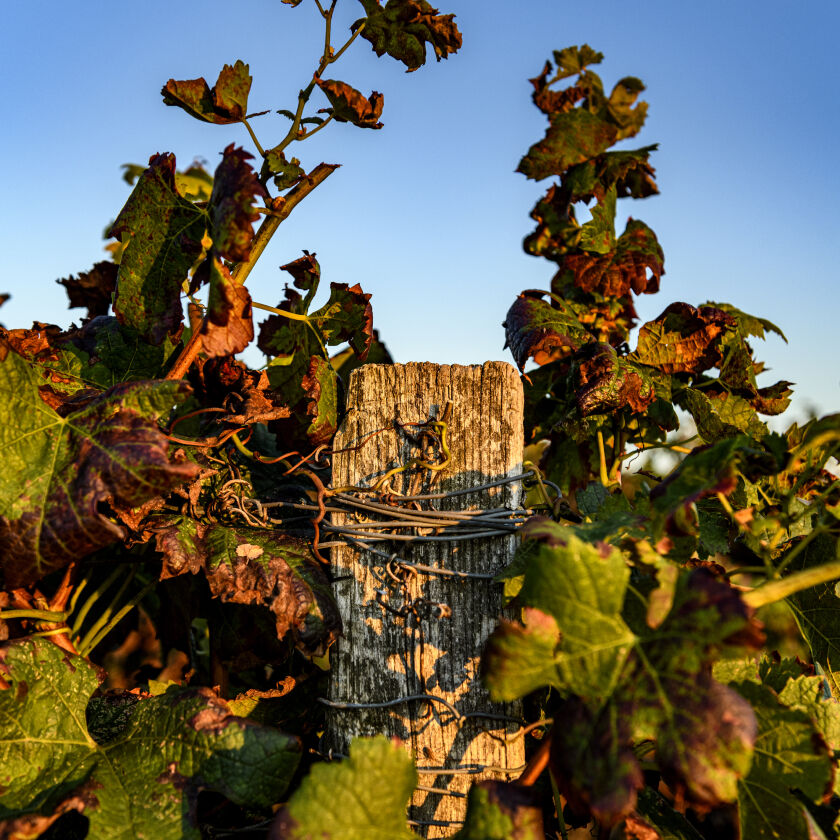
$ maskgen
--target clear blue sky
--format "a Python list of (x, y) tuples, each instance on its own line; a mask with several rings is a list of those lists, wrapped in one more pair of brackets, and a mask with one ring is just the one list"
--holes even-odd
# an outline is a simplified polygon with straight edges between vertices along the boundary
[[(256, 301), (276, 303), (286, 278), (277, 268), (307, 249), (318, 254), (324, 281), (358, 282), (373, 295), (374, 321), (396, 359), (467, 363), (509, 358), (500, 324), (519, 290), (549, 285), (553, 265), (522, 253), (520, 240), (533, 228), (528, 213), (550, 182), (534, 183), (513, 171), (522, 153), (544, 133), (545, 119), (531, 103), (529, 82), (555, 48), (586, 42), (607, 56), (599, 71), (608, 87), (623, 75), (637, 75), (647, 84), (648, 123), (632, 145), (661, 144), (654, 158), (661, 196), (619, 203), (619, 220), (631, 214), (653, 226), (666, 252), (666, 273), (660, 294), (639, 299), (641, 319), (654, 317), (671, 301), (723, 300), (780, 324), (790, 341), (758, 342), (757, 355), (772, 367), (763, 384), (782, 378), (797, 381), (796, 413), (840, 410), (839, 225), (837, 147), (840, 124), (836, 46), (840, 9), (836, 0), (708, 2), (564, 2), (560, 0), (440, 0), (441, 12), (455, 12), (465, 43), (458, 55), (410, 74), (388, 56), (378, 59), (361, 38), (327, 74), (386, 97), (381, 132), (334, 124), (294, 150), (308, 169), (322, 160), (344, 165), (285, 222), (248, 284)], [(251, 148), (243, 127), (208, 126), (162, 104), (159, 91), (168, 78), (207, 77), (211, 85), (223, 63), (244, 59), (254, 76), (249, 109), (293, 108), (297, 92), (310, 78), (321, 42), (321, 19), (310, 0), (293, 9), (275, 0), (114, 3), (8, 3), (4, 11), (2, 174), (3, 217), (0, 232), (4, 269), (0, 289), (14, 295), (0, 313), (6, 327), (28, 326), (33, 318), (67, 325), (75, 315), (54, 279), (87, 269), (103, 255), (102, 230), (116, 215), (130, 192), (119, 176), (123, 162), (145, 163), (153, 152), (173, 151), (182, 167), (201, 157), (212, 167), (229, 141)], [(288, 124), (282, 116), (270, 115), (254, 121), (264, 146), (279, 140)], [(339, 0), (335, 42), (362, 11), (356, 0)]]

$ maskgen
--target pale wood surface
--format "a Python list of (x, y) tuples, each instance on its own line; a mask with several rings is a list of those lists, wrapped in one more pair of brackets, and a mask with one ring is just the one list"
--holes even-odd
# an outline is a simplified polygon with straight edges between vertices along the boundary
[[(383, 702), (415, 694), (433, 694), (451, 703), (461, 715), (479, 712), (521, 718), (520, 706), (492, 704), (478, 678), (479, 655), (501, 612), (501, 585), (488, 580), (462, 580), (426, 575), (405, 575), (408, 600), (424, 598), (416, 617), (401, 618), (383, 608), (376, 596), (397, 611), (406, 602), (406, 592), (383, 572), (383, 559), (348, 548), (331, 549), (336, 594), (345, 632), (332, 651), (330, 699), (339, 702)], [(373, 431), (383, 430), (357, 450), (334, 454), (332, 486), (372, 485), (384, 472), (421, 454), (418, 441), (399, 431), (397, 423), (419, 423), (442, 415), (448, 402), (452, 403), (448, 429), (452, 463), (430, 484), (435, 492), (470, 487), (522, 472), (523, 404), (521, 381), (511, 364), (490, 361), (482, 366), (444, 366), (427, 363), (365, 366), (353, 372), (348, 391), (348, 414), (334, 442), (335, 451), (354, 446)], [(464, 793), (477, 778), (512, 779), (524, 762), (524, 744), (517, 723), (474, 717), (459, 721), (442, 705), (415, 701), (381, 709), (329, 711), (327, 742), (344, 754), (352, 737), (381, 733), (402, 739), (420, 769), (480, 764), (496, 768), (474, 776), (421, 774), (420, 785)], [(516, 537), (497, 536), (453, 544), (437, 543), (407, 547), (392, 542), (377, 545), (412, 562), (472, 572), (497, 573), (511, 561)], [(489, 490), (430, 503), (440, 510), (518, 508), (521, 498), (520, 482)], [(408, 816), (415, 820), (462, 821), (466, 799), (417, 790)], [(391, 486), (396, 493), (427, 492), (432, 472), (415, 470), (392, 477)], [(422, 831), (426, 837), (449, 837), (459, 826), (431, 827)], [(335, 513), (334, 524), (348, 523), (351, 518)]]

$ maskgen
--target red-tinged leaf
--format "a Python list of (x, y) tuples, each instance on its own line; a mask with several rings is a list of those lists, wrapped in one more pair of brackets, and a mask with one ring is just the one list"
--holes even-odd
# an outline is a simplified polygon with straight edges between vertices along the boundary
[(789, 406), (793, 392), (790, 387), (794, 383), (784, 380), (767, 387), (758, 389), (757, 396), (749, 400), (756, 411), (762, 414), (773, 416), (783, 413)]
[(696, 308), (688, 304), (678, 302), (668, 306), (659, 317), (641, 326), (636, 350), (628, 358), (659, 369), (666, 373), (691, 373), (696, 375), (719, 364), (722, 358), (721, 343), (722, 336), (736, 327), (734, 318), (721, 310), (710, 307)]
[(207, 525), (186, 519), (157, 534), (157, 547), (164, 555), (163, 578), (202, 571), (214, 596), (224, 602), (264, 606), (274, 614), (278, 640), (290, 633), (297, 647), (309, 655), (323, 653), (341, 631), (341, 621), (324, 572), (312, 553), (307, 541), (271, 531), (244, 527), (229, 528), (219, 524)]
[(561, 90), (553, 90), (549, 87), (551, 83), (548, 78), (553, 69), (552, 64), (547, 60), (540, 75), (529, 80), (533, 87), (532, 100), (539, 109), (549, 115), (568, 111), (587, 94), (586, 87), (574, 86)]
[(587, 354), (577, 369), (578, 386), (575, 395), (575, 400), (582, 415), (611, 412), (625, 407), (636, 413), (643, 413), (656, 397), (656, 388), (649, 372), (620, 358), (612, 346), (602, 343), (587, 346)]
[(720, 493), (727, 496), (737, 485), (737, 470), (745, 451), (750, 448), (750, 439), (744, 436), (727, 438), (711, 446), (694, 449), (674, 471), (651, 491), (650, 497), (655, 509), (666, 516), (669, 521), (681, 511), (687, 511), (697, 500)]
[(542, 199), (535, 205), (530, 215), (537, 223), (537, 228), (523, 241), (523, 247), (526, 253), (559, 262), (566, 253), (577, 245), (580, 227), (575, 218), (573, 209), (570, 205), (568, 193), (557, 185), (552, 185)]
[(631, 290), (637, 294), (650, 294), (658, 291), (661, 277), (664, 273), (664, 254), (653, 231), (642, 222), (631, 219), (615, 244), (614, 250), (601, 256), (588, 253), (570, 254), (562, 258), (561, 267), (571, 272), (574, 284), (584, 291), (597, 293), (609, 297), (621, 297), (627, 295)]
[(225, 259), (235, 262), (246, 260), (249, 256), (253, 237), (253, 223), (259, 219), (260, 215), (253, 206), (256, 198), (266, 198), (267, 194), (248, 162), (253, 156), (231, 144), (224, 149), (222, 161), (215, 172), (209, 210), (211, 236), (214, 249)]
[[(317, 291), (320, 279), (320, 266), (316, 259), (316, 254), (304, 251), (304, 256), (282, 266), (281, 270), (287, 271), (293, 278), (293, 283), (295, 287), (304, 291)], [(308, 303), (309, 295), (304, 303)]]
[(199, 469), (191, 463), (173, 463), (168, 456), (168, 443), (155, 421), (185, 397), (187, 390), (182, 384), (167, 382), (124, 383), (102, 392), (92, 392), (78, 408), (61, 416), (46, 404), (39, 393), (40, 373), (5, 343), (0, 344), (0, 384), (6, 397), (6, 409), (14, 420), (0, 425), (0, 458), (17, 480), (0, 490), (0, 559), (7, 586), (22, 586), (123, 537), (125, 531), (113, 521), (116, 511), (134, 508), (192, 479)]
[(249, 66), (238, 60), (233, 66), (225, 64), (212, 90), (203, 77), (193, 80), (177, 81), (171, 78), (162, 89), (161, 93), (165, 104), (180, 107), (197, 119), (216, 124), (228, 124), (241, 121), (247, 115), (247, 105), (252, 79), (249, 73)]
[(381, 93), (374, 90), (368, 98), (351, 86), (343, 82), (335, 80), (322, 80), (316, 77), (315, 82), (325, 94), (331, 105), (331, 112), (335, 120), (339, 122), (349, 122), (361, 128), (379, 129), (383, 127), (382, 123), (378, 121), (383, 109), (384, 99)]
[(519, 163), (517, 171), (534, 180), (541, 180), (552, 175), (561, 175), (572, 166), (601, 154), (618, 139), (619, 128), (586, 109), (577, 108), (554, 116), (543, 140), (533, 145)]
[(431, 44), (438, 62), (459, 50), (462, 44), (462, 36), (454, 22), (454, 14), (441, 14), (425, 0), (388, 0), (383, 8), (378, 0), (360, 0), (367, 16), (356, 21), (350, 28), (354, 32), (364, 23), (361, 35), (370, 42), (378, 57), (386, 53), (404, 64), (410, 73), (426, 63), (426, 44)]
[(631, 814), (636, 805), (637, 792), (644, 782), (641, 767), (632, 749), (631, 716), (622, 709), (610, 704), (597, 711), (580, 699), (574, 697), (562, 702), (553, 714), (563, 725), (552, 727), (551, 768), (561, 793), (565, 796), (574, 812), (581, 816), (591, 815), (606, 825), (612, 825)]
[(99, 261), (87, 272), (81, 273), (77, 276), (71, 276), (55, 281), (65, 287), (69, 300), (69, 308), (87, 308), (87, 319), (108, 313), (116, 286), (118, 267), (115, 263), (108, 261)]
[(531, 357), (540, 365), (565, 357), (590, 340), (591, 336), (570, 311), (553, 307), (541, 299), (543, 292), (526, 291), (519, 296), (508, 312), (503, 326), (506, 331), (506, 348), (508, 345), (521, 372), (527, 361)]
[(304, 417), (309, 420), (306, 430), (306, 436), (311, 446), (317, 446), (328, 443), (336, 433), (338, 417), (337, 375), (331, 366), (329, 360), (319, 355), (313, 355), (310, 359), (309, 367), (301, 381), (301, 386), (305, 395)]
[(235, 283), (228, 270), (215, 255), (211, 255), (202, 265), (200, 270), (207, 273), (210, 287), (208, 298), (208, 317), (202, 328), (202, 348), (209, 357), (230, 356), (242, 351), (250, 344), (254, 337), (253, 317), (250, 294), (244, 286)]
[(206, 212), (179, 195), (175, 182), (175, 156), (170, 154), (154, 155), (108, 234), (120, 238), (125, 245), (119, 268), (114, 305), (115, 312), (120, 321), (138, 331), (153, 344), (161, 344), (168, 335), (176, 332), (182, 323), (181, 286), (202, 248), (201, 243), (207, 224)]
[(310, 316), (311, 322), (317, 325), (327, 344), (332, 346), (347, 341), (362, 361), (366, 359), (373, 337), (373, 318), (372, 309), (369, 302), (371, 295), (364, 293), (360, 285), (356, 284), (351, 287), (342, 283), (331, 283), (329, 301)]
[[(363, 362), (352, 348), (346, 348), (330, 358), (332, 366), (344, 384), (345, 388), (349, 385), (349, 378), (352, 371), (361, 366)], [(372, 340), (364, 361), (370, 364), (393, 364), (394, 360), (384, 343), (380, 340), (378, 330), (374, 329), (372, 333)]]
[(545, 835), (540, 796), (535, 790), (514, 783), (492, 780), (480, 780), (470, 787), (464, 825), (452, 840), (544, 840)]
[(659, 193), (654, 178), (655, 170), (648, 162), (649, 155), (659, 147), (655, 144), (631, 151), (619, 151), (607, 152), (567, 170), (563, 179), (563, 188), (570, 202), (582, 201), (587, 203), (593, 198), (599, 198), (614, 186), (618, 198), (626, 197), (643, 198)]

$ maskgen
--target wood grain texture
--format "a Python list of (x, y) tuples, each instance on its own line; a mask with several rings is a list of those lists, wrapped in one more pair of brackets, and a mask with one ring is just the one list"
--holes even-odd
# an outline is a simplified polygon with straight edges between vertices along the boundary
[[(333, 548), (332, 559), (336, 595), (345, 630), (331, 654), (331, 701), (353, 703), (385, 702), (410, 695), (431, 694), (446, 700), (462, 715), (483, 714), (521, 718), (520, 706), (492, 704), (477, 675), (481, 650), (501, 614), (501, 585), (492, 581), (403, 574), (404, 584), (394, 581), (383, 570), (384, 559), (348, 548)], [(523, 404), (521, 381), (512, 366), (498, 361), (479, 366), (442, 366), (424, 362), (401, 365), (367, 365), (353, 372), (348, 391), (348, 412), (334, 443), (332, 486), (373, 485), (386, 471), (422, 454), (415, 427), (400, 429), (399, 424), (420, 423), (441, 415), (449, 401), (452, 405), (448, 429), (451, 461), (439, 474), (415, 468), (390, 479), (391, 488), (398, 493), (459, 490), (522, 472)], [(516, 735), (518, 723), (478, 716), (459, 720), (441, 704), (416, 701), (380, 709), (329, 711), (327, 742), (344, 754), (352, 737), (381, 733), (402, 739), (421, 771), (420, 784), (463, 794), (477, 778), (513, 779), (524, 762), (524, 740)], [(378, 545), (410, 562), (493, 575), (511, 562), (516, 536), (497, 536), (460, 542), (413, 545), (383, 543)], [(521, 496), (520, 482), (494, 489), (424, 504), (442, 510), (519, 508)], [(417, 790), (409, 815), (414, 820), (458, 823), (465, 813), (465, 798)], [(455, 768), (474, 764), (496, 768), (473, 775), (425, 773), (422, 768)], [(419, 828), (427, 838), (451, 836), (459, 826)], [(418, 600), (416, 613), (401, 617), (386, 609), (398, 610)], [(341, 452), (376, 431), (381, 432), (356, 450)], [(334, 514), (334, 524), (349, 523), (349, 516)]]

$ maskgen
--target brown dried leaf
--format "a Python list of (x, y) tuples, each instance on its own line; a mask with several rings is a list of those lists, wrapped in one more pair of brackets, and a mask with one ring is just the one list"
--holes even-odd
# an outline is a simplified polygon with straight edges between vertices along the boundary
[(106, 315), (111, 307), (112, 297), (115, 291), (119, 267), (115, 263), (108, 261), (99, 261), (89, 271), (55, 281), (65, 287), (69, 300), (69, 308), (87, 308), (87, 319), (100, 315)]
[(383, 109), (384, 99), (381, 93), (373, 91), (369, 97), (365, 97), (362, 93), (346, 83), (336, 80), (323, 80), (316, 77), (314, 82), (323, 91), (330, 103), (332, 109), (321, 109), (325, 111), (330, 110), (335, 120), (339, 122), (349, 122), (359, 127), (374, 129), (381, 129), (384, 124), (378, 121)]

